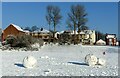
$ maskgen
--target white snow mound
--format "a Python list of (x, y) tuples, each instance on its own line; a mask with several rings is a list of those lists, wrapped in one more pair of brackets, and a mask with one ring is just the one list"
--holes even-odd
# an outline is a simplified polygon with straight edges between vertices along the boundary
[(90, 66), (95, 66), (93, 65), (97, 64), (97, 57), (96, 56), (92, 54), (89, 54), (85, 56), (85, 60), (86, 64), (88, 64)]
[(27, 68), (32, 68), (36, 66), (37, 64), (37, 60), (32, 56), (28, 56), (24, 58), (23, 61), (23, 66)]
[(98, 58), (98, 60), (97, 64), (104, 66), (105, 66), (106, 62), (107, 61), (101, 58)]
[(40, 47), (39, 43), (36, 43), (31, 45), (33, 48), (39, 48)]

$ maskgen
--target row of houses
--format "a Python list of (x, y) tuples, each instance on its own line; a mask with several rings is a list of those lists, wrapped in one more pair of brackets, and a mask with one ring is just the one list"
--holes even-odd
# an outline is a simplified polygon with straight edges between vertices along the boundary
[[(84, 30), (78, 33), (77, 31), (74, 32), (74, 31), (71, 31), (72, 30), (64, 31), (63, 33), (60, 34), (60, 38), (62, 38), (62, 36), (66, 36), (64, 34), (67, 34), (67, 36), (68, 38), (71, 38), (71, 41), (73, 41), (74, 42), (74, 40), (84, 44), (92, 44), (95, 43), (96, 40), (95, 31), (94, 30)], [(76, 37), (74, 36), (74, 33), (76, 34)], [(75, 37), (75, 38), (74, 37)]]
[[(48, 41), (53, 41), (54, 37), (53, 39), (53, 33), (52, 33), (49, 31), (43, 28), (39, 29), (35, 31), (31, 32), (27, 30), (23, 30), (21, 27), (14, 24), (10, 24), (7, 28), (2, 31), (2, 35), (1, 36), (3, 42), (7, 37), (11, 35), (18, 36), (24, 34), (33, 36), (33, 37), (42, 39), (47, 42)], [(76, 30), (75, 32), (71, 30), (67, 30), (67, 31), (56, 32), (55, 34), (55, 38), (56, 40), (60, 40), (61, 39), (65, 36), (68, 38), (72, 38), (71, 39), (73, 42), (75, 38), (74, 33), (76, 33), (76, 40), (80, 40), (78, 41), (84, 44), (92, 44), (96, 43), (96, 35), (95, 30), (84, 30), (78, 33)], [(116, 40), (116, 35), (114, 34), (106, 34), (106, 45), (116, 45), (117, 39)], [(67, 34), (67, 36), (65, 35), (63, 34)]]

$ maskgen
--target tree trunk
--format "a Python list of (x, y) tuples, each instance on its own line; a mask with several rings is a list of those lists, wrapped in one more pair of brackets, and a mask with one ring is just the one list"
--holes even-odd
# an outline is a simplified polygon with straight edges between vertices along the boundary
[(78, 43), (80, 43), (80, 29), (78, 29)]
[(51, 36), (50, 29), (50, 23), (49, 26), (49, 37), (48, 41), (50, 45), (51, 39), (50, 34)]
[(55, 43), (55, 38), (56, 26), (55, 22), (54, 21), (54, 27), (53, 38), (53, 43)]
[(76, 25), (74, 23), (74, 46), (76, 43)]

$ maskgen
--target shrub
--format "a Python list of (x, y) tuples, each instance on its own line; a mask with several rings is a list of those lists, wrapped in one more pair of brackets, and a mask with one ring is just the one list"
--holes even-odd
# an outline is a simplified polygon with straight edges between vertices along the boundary
[(20, 35), (22, 36), (18, 36), (17, 39), (17, 43), (16, 47), (31, 47), (32, 44), (39, 43), (41, 46), (43, 44), (43, 40), (38, 39), (31, 37), (33, 36), (27, 35)]
[(30, 41), (30, 39), (32, 38), (26, 35), (19, 35), (21, 36), (17, 36), (17, 41), (15, 47), (21, 47), (19, 48), (25, 47), (29, 47), (31, 39)]
[(17, 47), (21, 48), (26, 47), (30, 49), (33, 47), (30, 45), (37, 43), (39, 43), (41, 47), (43, 44), (43, 40), (42, 39), (38, 39), (31, 37), (33, 36), (27, 35), (20, 35), (16, 37), (14, 36), (9, 36), (6, 40), (7, 44), (10, 44), (12, 48), (13, 47)]
[(70, 34), (66, 33), (64, 33), (60, 35), (60, 37), (59, 44), (63, 44), (68, 43), (66, 44), (71, 44), (71, 40), (72, 42), (71, 38), (72, 38)]
[(10, 44), (10, 46), (15, 46), (17, 40), (15, 36), (11, 35), (7, 37), (6, 40), (6, 44)]

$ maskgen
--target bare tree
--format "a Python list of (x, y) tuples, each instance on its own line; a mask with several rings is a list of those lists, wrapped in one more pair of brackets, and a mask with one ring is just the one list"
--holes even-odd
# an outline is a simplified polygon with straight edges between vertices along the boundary
[[(69, 21), (71, 22), (67, 24), (70, 26), (72, 25), (74, 28), (74, 42), (75, 44), (76, 35), (76, 31), (75, 33), (76, 29), (78, 29), (78, 33), (80, 33), (81, 27), (82, 26), (84, 26), (87, 21), (87, 18), (85, 18), (87, 14), (85, 11), (85, 10), (84, 6), (80, 5), (75, 5), (77, 6), (72, 5), (71, 8), (70, 13), (68, 13), (68, 21)], [(79, 37), (78, 36), (78, 38), (79, 38)]]
[(56, 6), (47, 6), (47, 13), (48, 13), (46, 17), (49, 25), (52, 24), (54, 28), (53, 38), (55, 38), (56, 26), (59, 24), (62, 17), (60, 14), (60, 8)]
[(66, 21), (67, 27), (69, 30), (73, 30), (74, 28), (72, 23), (68, 20)]
[(49, 32), (50, 30), (51, 20), (49, 16), (46, 16), (46, 19), (48, 23), (49, 27)]
[(78, 30), (79, 33), (81, 30), (81, 26), (85, 26), (86, 21), (87, 23), (87, 18), (84, 18), (87, 16), (87, 12), (86, 14), (84, 6), (78, 5), (72, 7), (75, 7), (75, 14), (77, 22), (76, 20), (77, 24)]
[(49, 28), (49, 32), (50, 30), (50, 26), (52, 22), (51, 15), (52, 6), (48, 6), (47, 9), (46, 21), (48, 22)]

